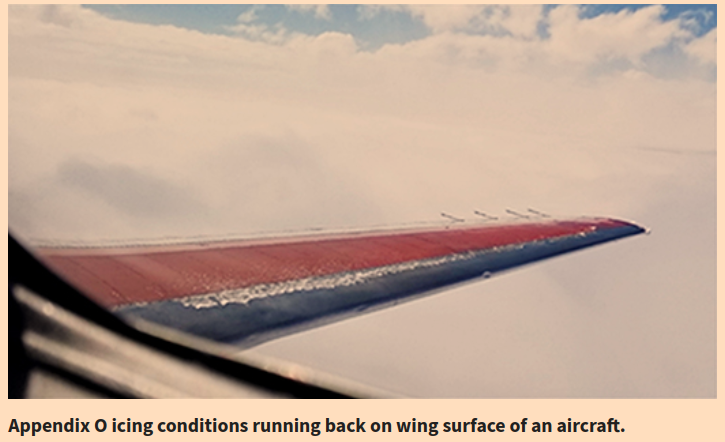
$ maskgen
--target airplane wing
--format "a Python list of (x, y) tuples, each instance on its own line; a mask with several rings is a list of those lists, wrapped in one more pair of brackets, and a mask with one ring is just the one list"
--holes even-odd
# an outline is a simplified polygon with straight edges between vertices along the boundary
[(413, 299), (441, 288), (575, 250), (644, 232), (643, 228), (631, 223), (608, 218), (583, 218), (564, 220), (545, 219), (510, 223), (468, 225), (455, 224), (433, 228), (358, 232), (180, 244), (92, 248), (70, 247), (43, 248), (36, 251), (46, 264), (98, 303), (129, 319), (139, 318), (216, 341), (247, 347), (290, 333)]

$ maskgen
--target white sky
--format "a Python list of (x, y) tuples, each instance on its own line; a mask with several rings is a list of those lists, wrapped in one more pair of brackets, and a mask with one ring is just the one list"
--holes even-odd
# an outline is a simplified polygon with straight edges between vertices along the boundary
[[(652, 229), (652, 234), (556, 259), (415, 302), (269, 343), (251, 351), (288, 359), (405, 394), (428, 397), (713, 397), (715, 393), (715, 28), (702, 34), (687, 14), (666, 21), (659, 6), (583, 18), (576, 6), (541, 8), (412, 7), (396, 11), (422, 23), (430, 32), (421, 38), (365, 50), (355, 36), (337, 31), (311, 35), (260, 20), (255, 9), (241, 14), (226, 35), (118, 20), (75, 6), (41, 7), (11, 6), (9, 16), (9, 222), (12, 230), (35, 241), (64, 243), (196, 235), (246, 235), (257, 231), (362, 226), (436, 220), (440, 211), (471, 219), (475, 209), (502, 216), (506, 208), (525, 210), (528, 206), (557, 216), (608, 215), (636, 221)], [(358, 12), (373, 27), (389, 12), (369, 7)], [(323, 20), (335, 20), (328, 8), (300, 11)]]

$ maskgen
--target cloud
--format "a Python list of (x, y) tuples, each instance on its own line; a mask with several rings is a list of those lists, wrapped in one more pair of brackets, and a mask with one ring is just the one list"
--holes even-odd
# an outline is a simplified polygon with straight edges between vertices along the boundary
[(239, 36), (255, 41), (263, 41), (269, 43), (279, 44), (283, 43), (291, 38), (291, 33), (280, 24), (270, 25), (259, 21), (258, 13), (265, 6), (255, 5), (238, 16), (236, 25), (226, 27), (227, 30)]
[(454, 31), (464, 31), (498, 35), (511, 35), (515, 37), (534, 38), (537, 34), (538, 23), (543, 19), (543, 8), (539, 6), (526, 5), (512, 6), (494, 6), (463, 5), (459, 6), (407, 6), (408, 10), (413, 17), (418, 17), (435, 33)]
[(686, 45), (684, 49), (687, 54), (703, 64), (710, 65), (714, 69), (716, 61), (716, 29), (713, 29), (702, 37), (697, 39), (693, 39)]
[(379, 15), (386, 12), (393, 12), (395, 13), (406, 12), (407, 10), (405, 5), (382, 5), (366, 4), (362, 4), (357, 6), (356, 10), (359, 20), (369, 20), (373, 19)]
[(548, 16), (549, 30), (551, 36), (549, 46), (551, 53), (563, 59), (587, 62), (623, 58), (637, 65), (644, 55), (657, 48), (663, 47), (679, 39), (690, 37), (690, 33), (682, 27), (680, 21), (674, 20), (665, 22), (660, 18), (664, 13), (664, 6), (653, 6), (639, 9), (633, 12), (625, 9), (615, 14), (604, 14), (588, 19), (580, 19), (578, 7), (566, 5), (552, 9)]
[(246, 11), (242, 13), (238, 16), (236, 21), (239, 23), (251, 23), (255, 21), (259, 18), (257, 13), (264, 8), (264, 6), (258, 5), (254, 5)]
[(152, 173), (146, 173), (136, 168), (115, 164), (96, 164), (76, 158), (68, 160), (61, 164), (58, 170), (58, 183), (73, 187), (91, 197), (98, 198), (116, 210), (120, 215), (142, 219), (157, 218), (164, 218), (168, 220), (200, 213), (205, 210), (204, 205), (192, 197), (194, 191), (161, 179)]
[(297, 5), (287, 5), (286, 7), (291, 10), (306, 14), (309, 13), (313, 14), (315, 18), (326, 20), (332, 20), (332, 14), (330, 8), (329, 10), (329, 5), (319, 5), (299, 4)]
[(702, 9), (695, 9), (683, 12), (680, 16), (681, 25), (686, 28), (690, 29), (693, 33), (697, 34), (701, 33), (703, 24), (710, 24), (714, 18), (713, 12)]
[(520, 36), (526, 38), (534, 38), (537, 34), (538, 26), (543, 17), (543, 7), (535, 5), (522, 5), (520, 6), (509, 6), (507, 10), (504, 10), (504, 13), (500, 20), (500, 26), (509, 32), (514, 36)]
[(386, 12), (405, 13), (423, 22), (433, 33), (454, 32), (472, 32), (503, 35), (531, 38), (535, 36), (538, 24), (543, 18), (541, 6), (520, 5), (510, 6), (488, 5), (365, 5), (358, 8), (360, 19), (368, 20)]
[(460, 30), (469, 29), (476, 26), (475, 20), (480, 17), (486, 9), (486, 6), (468, 5), (458, 5), (449, 7), (445, 6), (435, 6), (422, 5), (418, 6), (406, 6), (412, 16), (419, 18), (435, 33), (453, 30)]
[[(566, 213), (608, 212), (625, 214), (667, 174), (650, 164), (616, 158), (616, 152), (642, 146), (701, 151), (714, 150), (713, 84), (687, 72), (679, 79), (656, 78), (642, 61), (643, 54), (685, 34), (674, 22), (662, 22), (657, 7), (581, 20), (575, 7), (557, 7), (549, 13), (550, 39), (531, 38), (539, 9), (498, 9), (487, 21), (509, 31), (501, 35), (443, 32), (404, 44), (388, 44), (373, 52), (362, 52), (351, 35), (330, 31), (316, 36), (266, 28), (248, 37), (211, 35), (169, 26), (155, 26), (111, 20), (77, 6), (51, 8), (13, 6), (10, 18), (10, 135), (30, 148), (11, 152), (12, 175), (25, 177), (11, 184), (11, 190), (29, 189), (34, 181), (51, 175), (69, 156), (98, 158), (107, 163), (150, 171), (165, 183), (172, 176), (196, 189), (198, 197), (223, 213), (222, 220), (245, 219), (245, 223), (211, 222), (197, 228), (248, 231), (294, 225), (284, 214), (289, 200), (270, 198), (265, 184), (316, 196), (295, 197), (298, 226), (411, 221), (444, 211), (463, 212), (529, 204)], [(295, 174), (283, 163), (272, 163), (266, 170), (271, 179), (246, 186), (244, 207), (260, 207), (253, 215), (245, 215), (222, 168), (233, 163), (240, 182), (259, 173), (252, 162), (241, 159), (261, 139), (279, 139), (285, 132), (294, 135), (287, 141), (306, 152), (299, 164), (321, 164), (319, 180), (299, 179), (317, 185), (297, 187), (274, 181)], [(663, 54), (663, 66), (688, 63), (701, 69), (715, 43), (715, 33), (689, 38), (685, 47), (691, 57), (682, 61)], [(639, 174), (647, 182), (631, 192), (590, 179), (614, 174)], [(197, 165), (231, 146), (241, 150), (234, 161), (219, 160), (199, 174)], [(448, 23), (474, 23), (469, 8), (448, 12)], [(600, 69), (601, 59), (633, 60), (622, 68)], [(238, 18), (241, 26), (258, 26), (254, 7)], [(365, 201), (359, 213), (344, 205), (328, 201)], [(587, 197), (587, 191), (602, 193), (599, 204)], [(327, 223), (318, 215), (320, 206), (329, 212)], [(62, 17), (63, 26), (43, 17)], [(583, 179), (594, 187), (572, 186)]]
[[(715, 53), (714, 34), (698, 38), (691, 15), (686, 13), (673, 20), (664, 21), (665, 6), (652, 6), (634, 10), (624, 9), (616, 13), (605, 13), (592, 17), (583, 17), (584, 10), (581, 6), (563, 5), (546, 9), (536, 6), (517, 6), (467, 5), (450, 7), (425, 6), (380, 6), (361, 9), (360, 17), (373, 17), (386, 12), (405, 13), (424, 22), (432, 32), (431, 36), (401, 45), (389, 45), (384, 50), (423, 57), (436, 57), (443, 63), (456, 63), (501, 72), (505, 71), (530, 72), (535, 76), (550, 75), (590, 78), (615, 72), (642, 72), (659, 77), (687, 76), (714, 77), (714, 65), (701, 60), (711, 60)], [(688, 64), (677, 59), (681, 53), (686, 53), (693, 59)]]

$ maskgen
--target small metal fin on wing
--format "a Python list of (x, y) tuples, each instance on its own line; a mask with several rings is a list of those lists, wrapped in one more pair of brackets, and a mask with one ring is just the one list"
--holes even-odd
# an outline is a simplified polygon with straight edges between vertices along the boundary
[(504, 210), (509, 214), (510, 214), (518, 218), (528, 219), (532, 218), (530, 216), (522, 214), (518, 212), (508, 209)]
[(466, 220), (444, 213), (445, 212), (441, 212), (441, 216), (447, 219), (449, 219), (453, 221), (454, 222), (463, 222)]
[(474, 214), (475, 214), (487, 220), (498, 220), (498, 217), (492, 216), (489, 215), (483, 212), (476, 210), (474, 210)]

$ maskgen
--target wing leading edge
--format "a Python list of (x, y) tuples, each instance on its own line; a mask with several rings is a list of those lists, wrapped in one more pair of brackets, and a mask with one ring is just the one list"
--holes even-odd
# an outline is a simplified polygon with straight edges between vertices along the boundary
[(40, 255), (54, 269), (100, 304), (113, 309), (124, 317), (141, 318), (213, 340), (247, 346), (353, 315), (406, 301), (441, 288), (575, 250), (645, 232), (643, 228), (631, 223), (607, 218), (589, 218), (570, 220), (548, 220), (507, 224), (442, 227), (431, 229), (347, 233), (284, 238), (159, 246), (142, 246), (107, 248), (51, 248), (39, 250)]

